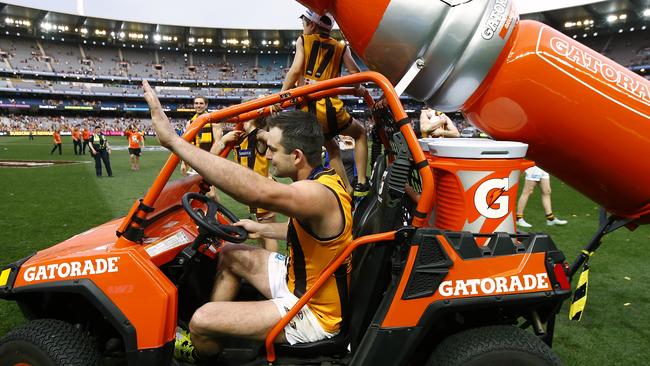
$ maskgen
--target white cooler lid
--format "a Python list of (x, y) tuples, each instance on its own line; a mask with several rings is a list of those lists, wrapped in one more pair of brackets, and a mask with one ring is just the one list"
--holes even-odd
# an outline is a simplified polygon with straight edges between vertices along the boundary
[(525, 157), (527, 151), (528, 145), (523, 143), (511, 141), (498, 141), (482, 138), (423, 138), (418, 140), (423, 151), (427, 151), (432, 155), (440, 157), (476, 159), (508, 159), (521, 158)]

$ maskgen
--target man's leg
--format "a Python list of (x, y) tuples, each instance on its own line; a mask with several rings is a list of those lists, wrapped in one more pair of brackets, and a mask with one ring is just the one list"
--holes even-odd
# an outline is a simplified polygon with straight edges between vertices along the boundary
[(59, 155), (62, 155), (62, 144), (61, 143), (57, 144), (57, 146), (59, 151)]
[[(219, 338), (225, 336), (231, 336), (259, 340), (264, 340), (268, 331), (282, 318), (275, 304), (269, 300), (264, 301), (246, 302), (211, 302), (204, 305), (197, 310), (191, 319), (190, 328), (191, 340), (200, 358), (206, 358), (217, 355), (222, 349)], [(275, 342), (286, 342), (285, 333), (281, 331)]]
[(516, 224), (523, 227), (527, 228), (532, 226), (524, 220), (524, 212), (528, 201), (530, 196), (533, 193), (534, 187), (539, 183), (536, 181), (526, 179), (523, 187), (522, 192), (517, 204), (517, 208), (516, 217), (517, 219)]
[(51, 156), (54, 152), (54, 150), (55, 152), (57, 148), (57, 144), (55, 143), (52, 150), (51, 151)]
[(540, 183), (541, 199), (543, 208), (546, 215), (552, 214), (551, 195), (550, 179), (541, 179)]
[(113, 175), (111, 167), (109, 154), (107, 150), (104, 150), (100, 152), (101, 159), (102, 159), (106, 168), (107, 174), (110, 178)]
[(267, 298), (271, 298), (271, 293), (268, 274), (268, 262), (271, 252), (257, 247), (243, 244), (235, 244), (229, 243), (223, 245), (220, 255), (220, 261), (211, 298), (211, 301), (230, 301), (234, 299), (238, 291), (241, 277), (245, 279)]
[(101, 177), (102, 173), (102, 169), (100, 151), (97, 151), (96, 154), (93, 155), (93, 157), (95, 161), (95, 165), (96, 173), (97, 177)]
[(220, 253), (220, 262), (210, 303), (205, 304), (193, 314), (190, 324), (191, 340), (197, 351), (199, 357), (208, 357), (216, 355), (222, 350), (218, 338), (227, 335), (251, 338), (260, 340), (264, 338), (272, 326), (278, 322), (281, 317), (275, 304), (271, 301), (245, 302), (232, 302), (238, 291), (241, 277), (245, 279), (266, 297), (271, 298), (271, 291), (269, 282), (268, 265), (269, 257), (272, 253), (263, 249), (241, 244), (225, 244)]

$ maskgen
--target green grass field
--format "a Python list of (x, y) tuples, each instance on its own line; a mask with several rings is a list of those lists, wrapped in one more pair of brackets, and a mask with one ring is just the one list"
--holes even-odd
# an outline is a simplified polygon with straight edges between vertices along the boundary
[[(115, 177), (97, 179), (94, 173), (94, 162), (90, 156), (74, 156), (70, 137), (64, 137), (64, 155), (50, 155), (51, 137), (37, 137), (35, 141), (28, 141), (26, 137), (0, 137), (0, 159), (47, 160), (67, 160), (80, 162), (76, 164), (39, 168), (0, 168), (0, 264), (5, 264), (21, 258), (116, 217), (124, 216), (135, 200), (141, 198), (170, 154), (163, 151), (144, 151), (139, 172), (130, 171), (127, 151), (113, 151), (111, 159)], [(568, 322), (568, 303), (559, 315), (554, 342), (554, 348), (566, 365), (650, 365), (650, 276), (649, 272), (650, 228), (640, 227), (633, 233), (624, 228), (605, 237), (602, 247), (591, 260), (591, 272), (588, 304), (582, 322)], [(556, 215), (570, 222), (565, 227), (549, 227), (545, 225), (538, 191), (531, 197), (526, 214), (527, 221), (533, 224), (532, 230), (549, 233), (571, 262), (596, 231), (598, 222), (598, 209), (595, 204), (558, 180), (553, 178), (553, 204)], [(0, 301), (0, 336), (24, 321), (17, 307), (13, 303)], [(222, 195), (225, 204), (241, 217), (247, 214), (246, 208)], [(111, 138), (111, 145), (125, 145), (125, 138)], [(149, 138), (146, 145), (156, 145), (155, 139)]]

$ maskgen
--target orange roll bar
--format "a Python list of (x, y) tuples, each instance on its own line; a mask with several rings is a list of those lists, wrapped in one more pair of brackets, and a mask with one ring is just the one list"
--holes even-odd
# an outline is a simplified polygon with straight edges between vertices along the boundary
[[(366, 82), (372, 82), (381, 88), (396, 121), (400, 121), (408, 117), (397, 95), (389, 81), (382, 75), (376, 72), (366, 71), (303, 86), (246, 102), (199, 116), (189, 127), (182, 137), (187, 141), (191, 141), (206, 123), (219, 123), (243, 114), (276, 104), (287, 105), (296, 105), (300, 102), (313, 97), (322, 98), (345, 90), (347, 94), (353, 88), (337, 89), (348, 85), (360, 84)], [(141, 203), (152, 208), (179, 162), (179, 158), (172, 153), (143, 199)], [(433, 187), (433, 175), (428, 166), (419, 168), (423, 188), (422, 197), (416, 208), (416, 214), (428, 212), (432, 209)], [(411, 126), (407, 124), (401, 127), (400, 131), (404, 134), (407, 144), (416, 164), (426, 160)], [(139, 227), (138, 223), (134, 222), (132, 218), (134, 214), (143, 219), (146, 217), (146, 212), (137, 209), (140, 202), (136, 202), (118, 229), (118, 233), (124, 234), (129, 226)], [(122, 247), (133, 245), (133, 241), (122, 235), (118, 239), (116, 245)], [(417, 227), (425, 226), (425, 217), (416, 216), (413, 220), (413, 225)]]

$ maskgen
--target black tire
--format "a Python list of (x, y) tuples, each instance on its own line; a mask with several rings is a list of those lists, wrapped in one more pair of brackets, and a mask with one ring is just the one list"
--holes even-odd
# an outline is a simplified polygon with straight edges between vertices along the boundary
[(545, 366), (562, 366), (561, 361), (550, 348), (534, 334), (512, 326), (489, 326), (485, 327), (472, 329), (457, 333), (443, 340), (436, 348), (426, 364), (429, 366)]
[(13, 330), (0, 340), (0, 366), (8, 366), (23, 363), (35, 366), (92, 366), (99, 365), (100, 357), (97, 348), (89, 337), (81, 332), (71, 324), (56, 319), (41, 319), (32, 321), (21, 327)]

